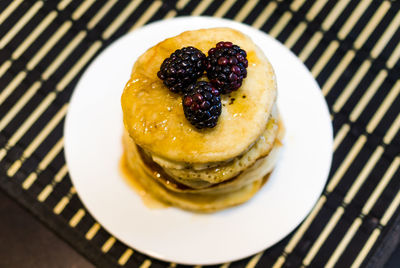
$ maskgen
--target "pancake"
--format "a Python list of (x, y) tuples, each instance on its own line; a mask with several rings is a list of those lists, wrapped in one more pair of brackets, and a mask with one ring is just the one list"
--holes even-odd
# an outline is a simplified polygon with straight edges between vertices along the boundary
[[(125, 129), (123, 139), (124, 154), (122, 162), (135, 181), (140, 184), (147, 194), (167, 204), (187, 210), (198, 212), (212, 212), (241, 204), (250, 199), (264, 184), (278, 161), (284, 130), (276, 105), (276, 80), (272, 67), (260, 49), (245, 35), (235, 30), (227, 28), (213, 28), (185, 32), (175, 37), (167, 39), (152, 47), (139, 57), (133, 67), (131, 76), (123, 91), (121, 102)], [(222, 111), (216, 126), (211, 129), (198, 129), (189, 123), (184, 114), (181, 95), (172, 93), (156, 75), (163, 60), (176, 50), (188, 46), (196, 47), (206, 54), (210, 48), (220, 41), (232, 41), (246, 51), (249, 64), (246, 78), (239, 89), (229, 94), (221, 95)], [(198, 80), (207, 80), (205, 75)]]
[[(185, 179), (185, 177), (178, 178), (171, 176), (169, 177), (175, 181), (190, 188), (195, 189), (191, 192), (194, 192), (209, 189), (207, 188), (215, 187), (218, 185), (228, 185), (239, 178), (255, 165), (259, 162), (264, 161), (270, 164), (275, 165), (279, 149), (281, 147), (284, 134), (284, 128), (280, 120), (278, 123), (279, 126), (277, 135), (275, 139), (272, 143), (272, 145), (268, 152), (268, 153), (259, 155), (256, 157), (258, 150), (255, 149), (250, 151), (244, 157), (238, 158), (237, 165), (231, 167), (231, 169), (225, 169), (227, 174), (231, 174), (230, 177), (225, 174), (222, 176), (225, 180), (219, 180), (218, 182), (212, 183), (200, 179), (196, 180), (190, 179)], [(247, 167), (238, 172), (233, 173), (234, 167), (242, 165)], [(165, 173), (169, 175), (168, 171), (164, 169)], [(220, 169), (224, 170), (224, 166)]]
[[(180, 183), (183, 181), (175, 181), (174, 183), (170, 183), (173, 178), (171, 178), (162, 173), (156, 172), (149, 166), (145, 165), (143, 168), (147, 174), (149, 174), (152, 178), (156, 180), (165, 187), (170, 190), (174, 192), (186, 193), (215, 194), (222, 194), (231, 192), (237, 190), (242, 187), (258, 179), (257, 174), (269, 174), (273, 169), (278, 159), (280, 150), (280, 146), (275, 146), (271, 151), (269, 155), (259, 159), (250, 167), (238, 175), (231, 178), (221, 183), (214, 184), (210, 184), (206, 187), (201, 188), (197, 188), (186, 186)], [(158, 174), (162, 174), (161, 176)]]
[(280, 149), (284, 131), (283, 127), (279, 127), (279, 134), (274, 142), (273, 147), (267, 156), (262, 157), (258, 159), (249, 167), (237, 176), (232, 177), (228, 180), (222, 183), (212, 184), (208, 183), (206, 187), (196, 188), (197, 187), (192, 187), (170, 177), (165, 171), (150, 158), (142, 152), (144, 151), (137, 147), (127, 133), (125, 133), (123, 142), (127, 157), (136, 159), (141, 167), (151, 179), (156, 180), (166, 188), (171, 191), (183, 193), (197, 193), (220, 194), (236, 190), (258, 179), (257, 175), (258, 173), (267, 174), (271, 172), (277, 161)]
[(181, 193), (172, 191), (161, 184), (146, 172), (144, 163), (141, 159), (136, 146), (129, 137), (125, 134), (124, 143), (128, 142), (131, 145), (124, 145), (125, 151), (123, 157), (126, 157), (127, 167), (138, 183), (140, 183), (147, 193), (164, 203), (187, 210), (204, 213), (213, 212), (244, 203), (248, 200), (260, 189), (267, 179), (269, 174), (264, 173), (269, 171), (269, 166), (261, 163), (247, 176), (252, 179), (246, 184), (242, 185), (238, 185), (227, 192), (224, 191), (211, 193)]
[[(186, 32), (172, 38), (167, 39), (146, 51), (136, 62), (133, 68), (131, 77), (125, 87), (121, 100), (125, 127), (135, 143), (155, 157), (162, 159), (176, 167), (208, 168), (232, 160), (249, 149), (264, 131), (276, 98), (276, 84), (274, 72), (270, 64), (262, 52), (252, 41), (249, 37), (235, 30), (227, 28), (213, 28)], [(163, 60), (177, 49), (187, 46), (193, 46), (206, 53), (209, 49), (222, 40), (232, 40), (247, 52), (249, 64), (247, 69), (248, 75), (239, 89), (228, 95), (222, 95), (223, 110), (216, 127), (211, 129), (198, 130), (187, 121), (184, 115), (180, 96), (169, 91), (156, 74)]]
[(202, 182), (207, 182), (211, 184), (222, 182), (235, 176), (253, 164), (259, 159), (265, 156), (267, 156), (272, 149), (278, 133), (278, 116), (274, 114), (268, 122), (266, 127), (263, 133), (249, 150), (242, 155), (237, 157), (231, 161), (215, 167), (200, 170), (186, 169), (172, 169), (163, 167), (166, 173), (178, 181), (185, 180), (182, 183), (191, 187), (199, 188), (192, 184), (197, 181)]

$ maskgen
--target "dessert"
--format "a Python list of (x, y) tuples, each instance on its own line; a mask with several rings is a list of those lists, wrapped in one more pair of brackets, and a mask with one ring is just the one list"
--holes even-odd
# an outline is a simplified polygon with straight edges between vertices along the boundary
[(141, 55), (134, 65), (131, 76), (125, 87), (121, 100), (125, 130), (123, 138), (124, 158), (132, 175), (149, 194), (166, 203), (183, 209), (200, 212), (211, 212), (240, 204), (250, 199), (263, 185), (277, 162), (284, 130), (276, 104), (277, 87), (275, 77), (272, 67), (260, 49), (245, 35), (235, 30), (227, 28), (212, 28), (185, 32), (177, 36), (164, 40)]

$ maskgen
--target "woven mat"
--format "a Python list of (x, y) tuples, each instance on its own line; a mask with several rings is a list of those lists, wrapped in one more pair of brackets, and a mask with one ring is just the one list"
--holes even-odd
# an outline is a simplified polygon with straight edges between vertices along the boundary
[(298, 0), (292, 1), (209, 1), (141, 1), (82, 1), (78, 0), (48, 1), (11, 1), (1, 0), (0, 8), (0, 187), (34, 214), (96, 265), (102, 267), (124, 266), (129, 267), (164, 267), (177, 265), (155, 260), (129, 248), (104, 230), (86, 210), (70, 181), (63, 153), (63, 125), (70, 97), (81, 74), (94, 57), (118, 37), (149, 22), (184, 15), (204, 15), (228, 18), (251, 25), (266, 32), (286, 45), (306, 64), (316, 78), (329, 105), (335, 133), (333, 162), (329, 181), (323, 194), (306, 220), (289, 236), (271, 248), (254, 256), (230, 264), (230, 267), (320, 267), (381, 266), (390, 253), (399, 233), (400, 178), (399, 174), (400, 156), (400, 96), (399, 65), (400, 49), (400, 3), (396, 1), (329, 1), (325, 0), (313, 1)]

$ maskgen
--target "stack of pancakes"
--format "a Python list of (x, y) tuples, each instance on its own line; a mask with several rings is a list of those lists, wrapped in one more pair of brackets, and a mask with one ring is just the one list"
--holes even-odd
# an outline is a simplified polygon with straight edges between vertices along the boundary
[[(167, 39), (146, 51), (136, 62), (122, 96), (122, 105), (125, 130), (123, 141), (125, 159), (130, 171), (148, 193), (165, 203), (185, 209), (200, 212), (209, 212), (240, 204), (248, 200), (260, 189), (275, 166), (284, 132), (276, 105), (276, 81), (272, 67), (260, 49), (244, 34), (228, 28), (212, 28), (185, 32), (175, 37)], [(157, 75), (161, 62), (177, 49), (188, 46), (194, 46), (205, 53), (219, 41), (230, 41), (238, 45), (247, 52), (249, 65), (247, 69), (248, 74), (241, 87), (236, 91), (222, 97), (222, 113), (215, 128), (198, 130), (187, 121), (184, 115), (180, 95), (170, 92)]]

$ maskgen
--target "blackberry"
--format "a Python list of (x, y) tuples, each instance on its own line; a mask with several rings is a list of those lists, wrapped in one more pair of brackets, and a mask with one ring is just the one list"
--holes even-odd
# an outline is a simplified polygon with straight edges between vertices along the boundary
[(224, 94), (237, 90), (242, 85), (242, 81), (247, 75), (247, 70), (248, 64), (246, 52), (236, 45), (232, 44), (232, 42), (224, 42), (222, 41), (217, 44), (215, 48), (211, 48), (208, 52), (208, 56), (206, 59), (206, 66), (207, 76), (212, 84), (220, 90)]
[(221, 113), (221, 103), (220, 92), (214, 87), (209, 83), (204, 81), (200, 81), (190, 85), (187, 89), (187, 92), (183, 95), (182, 100), (183, 107), (185, 116), (192, 125), (199, 129), (206, 128), (212, 128), (216, 126), (219, 117)]
[(201, 51), (193, 47), (189, 46), (181, 49), (178, 49), (167, 58), (163, 62), (157, 75), (163, 82), (172, 92), (177, 93), (184, 92), (184, 89), (190, 84), (196, 81), (204, 72), (204, 61), (206, 57)]

